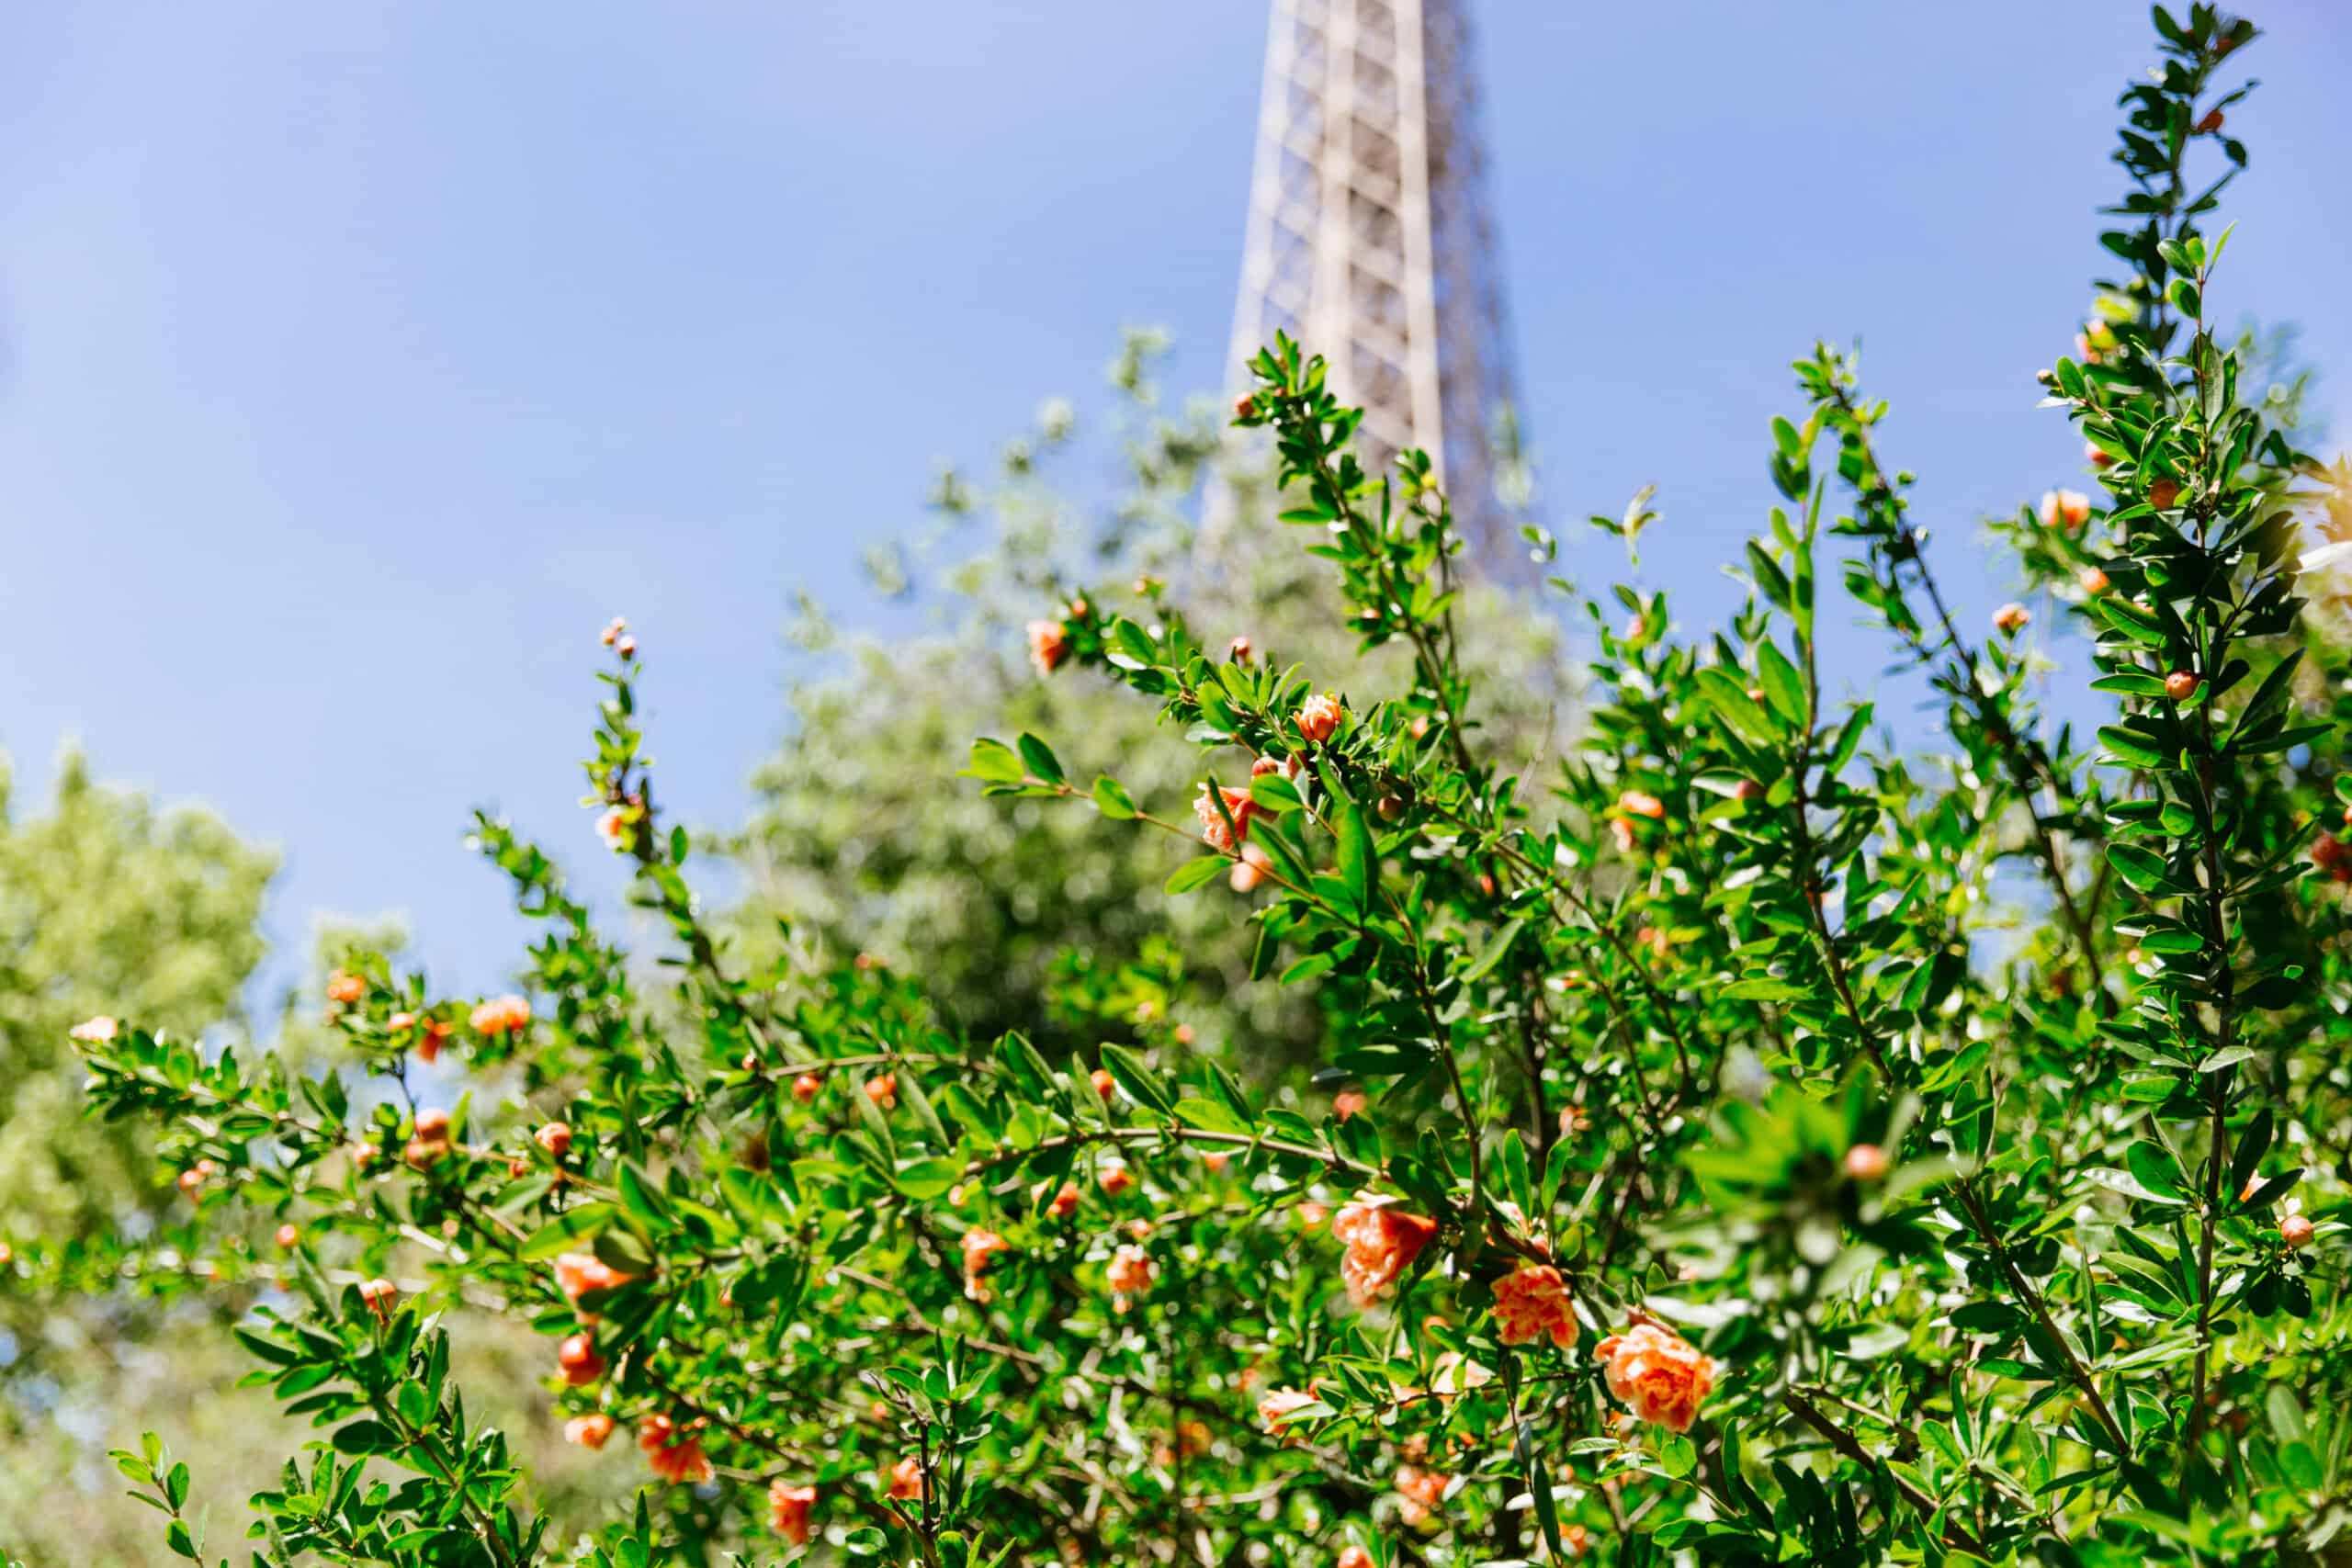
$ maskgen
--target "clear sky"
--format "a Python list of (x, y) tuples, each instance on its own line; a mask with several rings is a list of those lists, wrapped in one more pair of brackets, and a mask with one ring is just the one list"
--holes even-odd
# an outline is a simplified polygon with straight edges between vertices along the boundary
[[(1173, 389), (1220, 384), (1261, 75), (1263, 0), (222, 0), (205, 5), (9, 6), (0, 17), (0, 734), (37, 800), (60, 742), (78, 737), (101, 777), (205, 801), (288, 857), (270, 917), (283, 956), (298, 956), (314, 912), (404, 912), (446, 983), (490, 985), (517, 949), (498, 880), (460, 847), (469, 807), (488, 802), (604, 876), (577, 795), (595, 628), (625, 609), (652, 654), (651, 716), (670, 801), (699, 821), (736, 821), (751, 766), (780, 737), (790, 596), (810, 590), (853, 622), (878, 612), (856, 585), (859, 549), (913, 525), (936, 460), (984, 461), (1046, 393), (1091, 399), (1122, 322), (1162, 321), (1179, 334)], [(2142, 5), (1490, 1), (1479, 7), (1496, 189), (1527, 412), (1550, 511), (1597, 586), (1616, 568), (1574, 521), (1657, 480), (1666, 522), (1650, 566), (1696, 623), (1729, 601), (1715, 568), (1763, 515), (1767, 418), (1792, 401), (1784, 365), (1816, 334), (1865, 339), (1870, 385), (1896, 402), (1889, 457), (1921, 472), (1920, 506), (1973, 612), (2001, 597), (1970, 523), (2078, 471), (2079, 447), (2027, 378), (2064, 344), (2099, 261), (2089, 212), (2118, 187), (2107, 158), (2117, 87), (2153, 57)], [(2231, 120), (2254, 148), (2220, 298), (2302, 327), (2335, 432), (2352, 431), (2350, 8), (2335, 0), (2276, 0), (2245, 63), (2267, 84)]]

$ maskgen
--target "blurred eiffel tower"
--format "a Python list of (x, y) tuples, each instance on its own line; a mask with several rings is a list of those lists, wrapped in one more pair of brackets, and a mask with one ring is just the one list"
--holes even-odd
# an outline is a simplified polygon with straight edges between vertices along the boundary
[(1533, 498), (1523, 457), (1494, 220), (1487, 207), (1466, 0), (1274, 0), (1245, 248), (1229, 367), (1246, 390), (1246, 362), (1281, 329), (1329, 361), (1333, 392), (1365, 410), (1358, 448), (1368, 473), (1385, 472), (1397, 450), (1419, 446), (1435, 459), (1471, 558), (1490, 573), (1515, 581), (1536, 575), (1519, 534)]

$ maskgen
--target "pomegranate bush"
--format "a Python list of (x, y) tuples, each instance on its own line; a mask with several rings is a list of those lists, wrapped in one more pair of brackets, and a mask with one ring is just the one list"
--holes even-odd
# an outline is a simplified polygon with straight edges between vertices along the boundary
[[(2254, 28), (2202, 8), (2157, 19), (2163, 65), (2125, 93), (2115, 262), (2076, 348), (2041, 378), (2082, 432), (2099, 495), (2056, 490), (1999, 526), (2029, 592), (1979, 631), (1947, 603), (1851, 357), (1817, 348), (1769, 452), (1781, 503), (1745, 551), (1746, 606), (1703, 642), (1678, 640), (1664, 596), (1619, 592), (1630, 622), (1600, 614), (1585, 742), (1540, 784), (1493, 765), (1455, 644), (1457, 542), (1428, 458), (1366, 474), (1321, 363), (1285, 340), (1260, 355), (1238, 423), (1271, 433), (1300, 536), (1338, 579), (1360, 643), (1409, 651), (1407, 689), (1379, 694), (1243, 644), (1205, 647), (1159, 585), (1081, 584), (1028, 631), (1041, 679), (1122, 682), (1199, 751), (1198, 797), (1140, 800), (1115, 777), (1069, 778), (1047, 739), (977, 742), (965, 775), (1012, 810), (1092, 811), (1102, 832), (1159, 835), (1170, 897), (1215, 898), (1255, 928), (1255, 983), (1311, 990), (1329, 1023), (1329, 1061), (1310, 1081), (1228, 1070), (1158, 1006), (1069, 1059), (960, 1032), (888, 964), (747, 965), (713, 934), (688, 881), (690, 839), (658, 810), (637, 718), (639, 650), (617, 622), (588, 773), (595, 828), (666, 934), (650, 968), (599, 930), (543, 851), (484, 818), (478, 839), (544, 932), (516, 995), (459, 1001), (358, 953), (328, 987), (355, 1067), (325, 1077), (96, 1020), (79, 1040), (105, 1113), (154, 1119), (198, 1209), (266, 1213), (274, 1247), (220, 1247), (206, 1277), (268, 1284), (239, 1337), (291, 1417), (317, 1429), (256, 1506), (257, 1561), (492, 1564), (874, 1559), (945, 1566), (1023, 1562), (2303, 1562), (2326, 1554), (2345, 1517), (2340, 1190), (2348, 1130), (2343, 891), (2352, 855), (2334, 836), (2345, 641), (2297, 587), (2307, 524), (2352, 522), (2209, 322), (2226, 237), (2205, 229), (2242, 148), (2225, 134), (2224, 70)], [(450, 1343), (478, 1313), (521, 1315), (547, 1338), (548, 1421), (644, 1481), (630, 1512), (564, 1540), (448, 1373)], [(1825, 692), (1816, 639), (1826, 575), (1938, 694), (1936, 744), (1906, 752)], [(182, 1556), (199, 1558), (188, 1471), (152, 1440), (118, 1459)], [(2098, 675), (2047, 713), (2029, 637), (2051, 621), (2080, 628)]]

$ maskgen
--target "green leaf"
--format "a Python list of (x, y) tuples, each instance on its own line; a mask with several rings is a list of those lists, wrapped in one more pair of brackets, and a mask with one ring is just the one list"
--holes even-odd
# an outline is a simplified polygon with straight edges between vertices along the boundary
[(945, 1192), (963, 1176), (963, 1163), (959, 1160), (945, 1156), (930, 1156), (902, 1163), (894, 1172), (891, 1179), (893, 1186), (904, 1196), (919, 1201), (928, 1200)]
[(1483, 978), (1496, 967), (1528, 924), (1530, 917), (1521, 916), (1504, 926), (1488, 942), (1461, 976), (1463, 982), (1466, 985)]
[(1213, 881), (1233, 863), (1223, 857), (1210, 854), (1203, 854), (1184, 862), (1166, 880), (1163, 890), (1170, 895), (1182, 895), (1197, 889)]
[(1134, 819), (1138, 814), (1136, 804), (1127, 791), (1117, 780), (1108, 775), (1099, 775), (1092, 787), (1091, 796), (1098, 812), (1104, 817), (1115, 820)]
[(972, 741), (969, 762), (958, 776), (975, 778), (995, 783), (1018, 783), (1024, 778), (1025, 773), (1019, 757), (1011, 747), (992, 739), (982, 738)]
[(1253, 1129), (1224, 1103), (1204, 1099), (1188, 1097), (1176, 1101), (1171, 1111), (1177, 1119), (1189, 1125), (1206, 1131), (1249, 1135)]
[(1805, 705), (1804, 684), (1798, 670), (1772, 641), (1767, 639), (1758, 643), (1758, 655), (1762, 686), (1774, 709), (1792, 727), (1804, 722)]
[(405, 1447), (398, 1433), (389, 1426), (377, 1420), (363, 1420), (349, 1424), (336, 1430), (333, 1436), (333, 1446), (339, 1452), (354, 1455), (394, 1454)]
[(2172, 881), (2165, 860), (2154, 852), (2135, 845), (2110, 843), (2105, 848), (2106, 858), (2125, 881), (2139, 891), (2152, 893), (2166, 888)]
[(617, 1210), (609, 1201), (594, 1201), (572, 1208), (537, 1230), (523, 1244), (517, 1255), (525, 1262), (548, 1259), (565, 1252), (578, 1249), (578, 1244), (608, 1225)]
[(1250, 781), (1249, 791), (1251, 801), (1261, 809), (1279, 815), (1300, 809), (1304, 803), (1292, 781), (1277, 772), (1254, 775)]
[(2118, 726), (2107, 726), (2098, 729), (2098, 738), (2117, 760), (2132, 767), (2147, 770), (2159, 770), (2167, 766), (2167, 757), (2144, 734)]
[(1131, 1099), (1164, 1115), (1172, 1112), (1173, 1100), (1156, 1075), (1133, 1050), (1107, 1042), (1101, 1048), (1102, 1062), (1117, 1084)]
[(1030, 774), (1048, 784), (1058, 784), (1065, 781), (1060, 764), (1049, 746), (1033, 734), (1024, 732), (1019, 737), (1018, 745), (1021, 757)]
[(2185, 1201), (2188, 1194), (2187, 1181), (2173, 1156), (2162, 1145), (2151, 1140), (2138, 1140), (2126, 1150), (2126, 1163), (2134, 1178), (2150, 1191), (2172, 1200)]

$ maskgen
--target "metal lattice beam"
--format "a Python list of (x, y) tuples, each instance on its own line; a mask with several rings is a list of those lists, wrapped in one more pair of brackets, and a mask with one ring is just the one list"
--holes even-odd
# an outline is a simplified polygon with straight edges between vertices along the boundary
[(1333, 392), (1364, 408), (1361, 458), (1375, 471), (1409, 446), (1432, 454), (1474, 558), (1506, 575), (1521, 575), (1528, 557), (1516, 541), (1528, 500), (1524, 468), (1517, 463), (1516, 394), (1492, 217), (1484, 199), (1484, 161), (1465, 0), (1272, 0), (1265, 82), (1231, 359), (1236, 370), (1281, 330), (1329, 360)]

